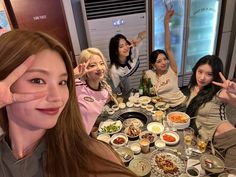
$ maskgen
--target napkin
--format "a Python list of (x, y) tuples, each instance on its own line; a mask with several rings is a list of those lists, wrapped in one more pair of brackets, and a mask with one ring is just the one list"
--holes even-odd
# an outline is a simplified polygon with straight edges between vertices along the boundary
[(194, 165), (194, 167), (195, 167), (199, 170), (200, 174), (200, 176), (205, 175), (205, 170), (201, 168), (201, 164), (195, 165), (196, 164), (200, 162), (199, 160), (195, 159), (188, 159), (187, 164), (187, 168), (190, 167)]

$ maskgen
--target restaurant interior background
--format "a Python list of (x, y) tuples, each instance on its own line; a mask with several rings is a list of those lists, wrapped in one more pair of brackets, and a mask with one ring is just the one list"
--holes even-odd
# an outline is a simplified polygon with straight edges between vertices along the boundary
[[(26, 0), (22, 1), (14, 0), (0, 0), (0, 34), (14, 28), (43, 31), (55, 37), (64, 44), (73, 59), (74, 66), (81, 50), (88, 47), (98, 47), (105, 54), (109, 64), (108, 47), (110, 38), (118, 33), (123, 33), (129, 40), (141, 31), (145, 30), (149, 33), (143, 44), (140, 57), (141, 63), (137, 72), (132, 76), (131, 85), (134, 88), (138, 88), (139, 81), (142, 71), (148, 69), (149, 65), (148, 60), (149, 53), (154, 49), (163, 47), (163, 20), (164, 12), (163, 0), (86, 0)], [(191, 74), (191, 67), (201, 55), (210, 54), (215, 54), (220, 56), (224, 64), (225, 72), (229, 79), (234, 79), (236, 74), (235, 70), (236, 62), (236, 41), (235, 37), (236, 29), (236, 0), (211, 0), (207, 1), (203, 0), (167, 0), (170, 7), (172, 4), (176, 12), (171, 24), (172, 44), (179, 66), (179, 87), (186, 86)], [(210, 37), (210, 49), (201, 53), (200, 49), (207, 41), (203, 38), (206, 31)], [(202, 21), (194, 26), (198, 28), (196, 34), (191, 33), (193, 25), (198, 17)], [(189, 54), (191, 50), (197, 51), (198, 55)], [(193, 46), (190, 40), (196, 39)], [(193, 5), (195, 9), (191, 8)]]

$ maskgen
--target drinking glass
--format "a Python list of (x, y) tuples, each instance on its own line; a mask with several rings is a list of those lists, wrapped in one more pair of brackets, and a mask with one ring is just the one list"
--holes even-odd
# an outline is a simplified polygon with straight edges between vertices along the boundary
[(208, 139), (203, 137), (204, 136), (198, 135), (197, 138), (197, 143), (199, 151), (203, 153), (206, 151), (207, 143), (208, 143)]
[(192, 151), (190, 147), (191, 147), (192, 142), (194, 135), (194, 129), (190, 128), (192, 127), (189, 127), (185, 128), (183, 132), (184, 136), (185, 150), (186, 155), (188, 156), (192, 154)]

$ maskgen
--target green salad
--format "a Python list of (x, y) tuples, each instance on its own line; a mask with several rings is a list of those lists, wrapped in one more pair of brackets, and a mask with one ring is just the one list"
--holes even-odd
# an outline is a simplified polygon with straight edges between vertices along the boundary
[(101, 127), (102, 132), (105, 133), (109, 133), (118, 132), (116, 131), (120, 130), (120, 125), (116, 125), (116, 122), (115, 122), (111, 124), (106, 126)]

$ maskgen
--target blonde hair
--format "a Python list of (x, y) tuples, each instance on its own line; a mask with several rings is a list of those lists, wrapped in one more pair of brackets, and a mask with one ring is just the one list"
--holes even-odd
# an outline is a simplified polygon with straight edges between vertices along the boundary
[[(96, 55), (100, 57), (104, 63), (106, 69), (105, 72), (105, 76), (101, 82), (101, 86), (108, 91), (109, 95), (111, 99), (112, 100), (116, 103), (114, 104), (118, 104), (118, 102), (114, 96), (112, 92), (111, 86), (107, 83), (106, 79), (108, 72), (108, 67), (106, 58), (104, 56), (101, 51), (97, 48), (86, 48), (88, 49), (84, 49), (80, 54), (79, 58), (77, 62), (79, 63), (77, 64), (81, 64), (86, 62), (91, 59), (94, 55)], [(87, 79), (85, 75), (83, 78), (85, 80)]]
[[(67, 84), (69, 92), (69, 99), (59, 117), (56, 126), (46, 131), (46, 133), (43, 138), (45, 143), (45, 148), (42, 159), (43, 159), (43, 171), (45, 177), (87, 177), (91, 174), (100, 174), (111, 175), (122, 174), (128, 176), (136, 176), (124, 167), (106, 159), (100, 154), (92, 149), (91, 146), (96, 143), (99, 146), (98, 142), (89, 138), (83, 126), (77, 101), (76, 96), (72, 65), (71, 60), (65, 48), (57, 41), (51, 37), (41, 32), (34, 32), (19, 30), (14, 30), (3, 34), (0, 38), (0, 80), (5, 79), (14, 69), (25, 61), (28, 57), (41, 51), (47, 49), (55, 51), (62, 57), (66, 67), (68, 75), (68, 80)], [(9, 135), (8, 126), (8, 119), (6, 109), (5, 107), (0, 110), (0, 124), (7, 136)], [(95, 168), (99, 165), (104, 168)], [(91, 165), (92, 162), (96, 165)]]

